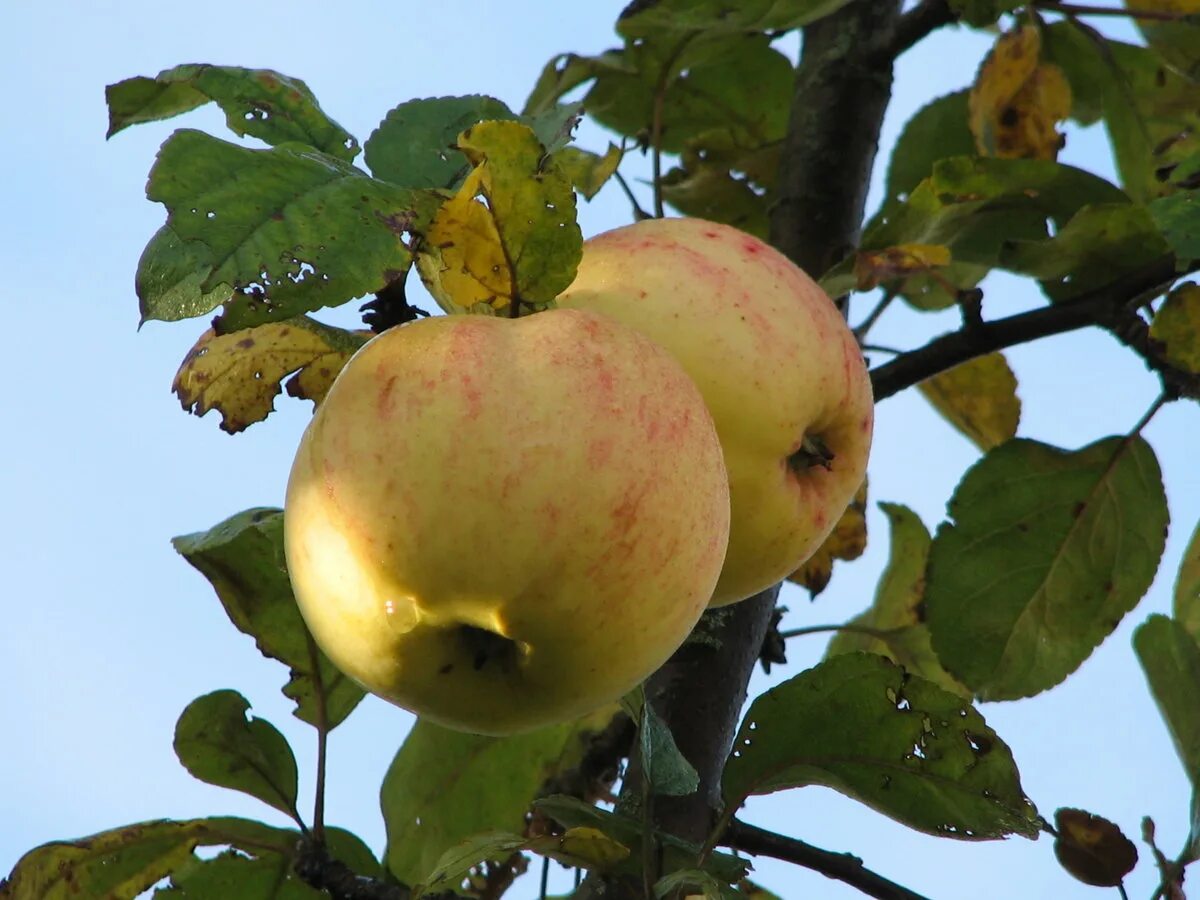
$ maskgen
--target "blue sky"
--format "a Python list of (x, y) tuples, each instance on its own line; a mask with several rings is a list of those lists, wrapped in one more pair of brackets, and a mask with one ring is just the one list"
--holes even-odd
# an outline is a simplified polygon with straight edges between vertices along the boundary
[[(135, 128), (105, 143), (104, 85), (190, 61), (274, 68), (307, 80), (329, 113), (362, 140), (393, 105), (414, 97), (488, 92), (518, 107), (545, 61), (559, 51), (596, 52), (610, 45), (620, 0), (567, 4), (544, 1), (324, 4), (212, 0), (201, 7), (124, 2), (7, 4), (5, 53), (0, 56), (0, 108), (4, 109), (0, 300), (10, 336), (5, 349), (0, 454), (1, 679), (0, 874), (33, 845), (151, 818), (238, 814), (284, 823), (256, 801), (194, 781), (175, 760), (170, 744), (176, 717), (192, 698), (220, 687), (235, 687), (290, 738), (301, 762), (302, 789), (311, 792), (314, 739), (278, 691), (284, 674), (230, 626), (206, 582), (173, 553), (169, 537), (206, 528), (241, 508), (282, 503), (285, 478), (310, 406), (284, 398), (269, 421), (231, 439), (207, 419), (185, 416), (169, 389), (176, 366), (207, 322), (151, 323), (140, 331), (132, 277), (141, 248), (165, 216), (142, 192), (158, 144), (177, 126), (199, 127), (224, 136), (222, 117), (210, 108), (177, 121)], [(1155, 817), (1164, 849), (1177, 851), (1186, 831), (1187, 785), (1129, 646), (1133, 627), (1152, 611), (1167, 612), (1179, 556), (1200, 514), (1200, 479), (1193, 460), (1200, 411), (1180, 404), (1162, 410), (1146, 431), (1164, 470), (1173, 521), (1165, 559), (1150, 595), (1066, 685), (1026, 702), (983, 706), (988, 721), (1014, 749), (1026, 790), (1047, 816), (1058, 806), (1083, 806), (1113, 819), (1134, 837), (1143, 814)], [(968, 844), (917, 835), (829, 791), (810, 789), (753, 801), (743, 818), (837, 850), (853, 850), (880, 872), (934, 898), (1096, 897), (1057, 869), (1048, 840)], [(1129, 429), (1157, 394), (1156, 381), (1104, 334), (1088, 332), (1011, 351), (1024, 405), (1020, 434), (1070, 448)], [(872, 499), (907, 503), (934, 528), (958, 479), (978, 454), (915, 395), (880, 404), (872, 467)], [(332, 737), (327, 819), (360, 833), (379, 852), (384, 844), (376, 787), (412, 719), (371, 697)], [(987, 42), (983, 36), (949, 30), (903, 59), (884, 135), (884, 153), (911, 112), (933, 96), (968, 84)], [(871, 511), (872, 543), (863, 561), (840, 574), (814, 605), (799, 590), (788, 593), (789, 626), (844, 621), (866, 606), (888, 551), (883, 516)], [(761, 860), (758, 879), (785, 897), (852, 898), (857, 892), (810, 873)], [(954, 318), (923, 316), (897, 308), (883, 317), (877, 342), (908, 347), (954, 324)], [(988, 313), (1017, 311), (1040, 302), (1033, 286), (998, 276), (987, 283)], [(580, 210), (585, 235), (628, 222), (630, 211), (613, 188)], [(1064, 160), (1105, 173), (1110, 169), (1103, 133), (1072, 132)], [(794, 639), (785, 676), (820, 659), (823, 637)], [(1131, 896), (1149, 896), (1154, 878), (1143, 847), (1143, 861), (1129, 884)], [(582, 145), (602, 148), (601, 135), (585, 126)], [(352, 316), (341, 311), (325, 318), (344, 325)], [(532, 882), (513, 897), (536, 895)]]

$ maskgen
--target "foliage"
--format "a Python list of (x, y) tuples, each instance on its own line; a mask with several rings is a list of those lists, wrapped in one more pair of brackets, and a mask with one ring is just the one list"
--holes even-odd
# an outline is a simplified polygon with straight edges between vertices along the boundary
[[(514, 738), (481, 738), (418, 722), (398, 751), (380, 793), (389, 838), (383, 864), (354, 836), (303, 818), (294, 750), (235, 690), (219, 690), (194, 700), (180, 715), (174, 749), (196, 778), (251, 795), (295, 820), (299, 832), (231, 818), (146, 822), (30, 851), (0, 887), (0, 897), (135, 896), (157, 885), (164, 896), (321, 896), (302, 873), (313, 842), (361, 878), (414, 895), (498, 896), (534, 854), (610, 878), (640, 879), (653, 896), (766, 896), (747, 882), (744, 862), (713, 848), (734, 841), (734, 816), (748, 796), (823, 784), (924, 833), (978, 841), (1053, 829), (1062, 866), (1086, 883), (1119, 886), (1138, 856), (1117, 825), (1084, 810), (1059, 810), (1051, 827), (1025, 795), (1012, 752), (972, 702), (1026, 698), (1065, 680), (1139, 603), (1157, 573), (1170, 517), (1156, 456), (1137, 428), (1076, 450), (1017, 436), (1022, 406), (1004, 346), (1086, 324), (1107, 328), (1163, 378), (1163, 401), (1200, 398), (1200, 287), (1177, 281), (1200, 266), (1200, 100), (1194, 23), (1178, 3), (1137, 0), (1145, 46), (1113, 40), (1058, 3), (950, 0), (944, 20), (1001, 29), (974, 82), (930, 101), (905, 125), (888, 163), (882, 204), (821, 281), (832, 296), (879, 293), (879, 313), (896, 297), (919, 313), (958, 307), (965, 324), (947, 352), (907, 381), (980, 450), (933, 534), (908, 507), (885, 501), (892, 553), (869, 609), (839, 628), (824, 662), (772, 687), (751, 702), (719, 779), (724, 807), (705, 846), (657, 829), (655, 804), (696, 793), (702, 780), (653, 704), (639, 697), (635, 748), (646, 790), (607, 810), (615, 770), (568, 797), (551, 787), (583, 769), (614, 711)], [(768, 238), (790, 161), (784, 151), (797, 72), (777, 39), (838, 13), (847, 0), (726, 3), (634, 0), (615, 23), (620, 45), (591, 57), (566, 52), (547, 63), (520, 113), (484, 94), (399, 102), (362, 145), (325, 113), (303, 80), (268, 70), (189, 64), (108, 87), (109, 134), (216, 103), (234, 136), (260, 140), (257, 148), (184, 127), (166, 139), (151, 169), (146, 195), (167, 211), (136, 268), (141, 320), (185, 321), (220, 311), (181, 364), (173, 386), (184, 408), (200, 416), (215, 408), (231, 434), (267, 418), (280, 391), (319, 404), (342, 366), (371, 333), (328, 326), (308, 314), (370, 296), (393, 303), (413, 269), (448, 314), (521, 315), (548, 308), (572, 280), (583, 248), (575, 207), (616, 180), (628, 152), (648, 152), (654, 161), (653, 209), (703, 216)], [(290, 671), (284, 692), (324, 740), (364, 696), (313, 644), (293, 599), (282, 550), (282, 511), (253, 508), (173, 544), (211, 584), (233, 624)], [(1173, 616), (1153, 615), (1137, 629), (1133, 646), (1187, 774), (1200, 796), (1200, 527), (1195, 530), (1176, 584)], [(826, 544), (793, 578), (816, 594), (866, 545), (866, 485)], [(1065, 122), (1105, 125), (1119, 182), (1057, 162)], [(1036, 280), (1046, 298), (1037, 311), (984, 321), (980, 283), (995, 269)], [(1193, 801), (1188, 844), (1175, 861), (1159, 854), (1164, 890), (1200, 852), (1200, 802)], [(593, 151), (571, 144), (582, 110), (615, 139)], [(934, 356), (936, 346), (912, 349), (876, 371), (877, 380)], [(865, 342), (875, 315), (858, 325)]]

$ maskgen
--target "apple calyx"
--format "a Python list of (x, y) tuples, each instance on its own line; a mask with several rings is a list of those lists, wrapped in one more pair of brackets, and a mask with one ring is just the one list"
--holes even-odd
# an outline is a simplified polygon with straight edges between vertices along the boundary
[(512, 672), (518, 667), (521, 660), (526, 654), (528, 648), (523, 648), (518, 642), (499, 633), (467, 624), (458, 626), (459, 637), (466, 647), (475, 671), (480, 671), (491, 663), (503, 672)]
[(820, 467), (828, 471), (832, 470), (832, 464), (836, 456), (829, 448), (822, 438), (816, 435), (805, 435), (802, 440), (800, 448), (788, 457), (788, 465), (794, 472), (801, 474), (814, 467)]

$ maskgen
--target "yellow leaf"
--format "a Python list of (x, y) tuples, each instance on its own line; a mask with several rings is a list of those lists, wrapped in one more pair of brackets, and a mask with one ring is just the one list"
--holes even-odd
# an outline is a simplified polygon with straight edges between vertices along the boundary
[(919, 385), (920, 391), (941, 415), (985, 452), (1015, 436), (1020, 417), (1020, 401), (1016, 394), (1016, 379), (1002, 354), (996, 352), (974, 359), (932, 377)]
[(566, 865), (581, 868), (606, 870), (630, 856), (630, 850), (598, 829), (582, 826), (567, 829), (562, 835), (544, 835), (530, 839), (525, 846), (528, 850), (553, 859)]
[(184, 408), (199, 417), (216, 408), (222, 416), (221, 429), (234, 434), (267, 417), (273, 409), (274, 398), (280, 393), (280, 381), (291, 373), (296, 373), (287, 385), (289, 395), (319, 403), (349, 357), (371, 337), (369, 332), (342, 330), (304, 316), (217, 336), (212, 329), (207, 330), (187, 354), (171, 386)]
[(1162, 344), (1165, 359), (1176, 367), (1200, 374), (1200, 285), (1189, 282), (1174, 289), (1154, 317), (1150, 331), (1151, 337)]
[(418, 271), (434, 298), (448, 312), (494, 312), (508, 309), (517, 300), (523, 311), (552, 305), (554, 298), (572, 282), (582, 250), (582, 237), (575, 219), (575, 198), (570, 177), (554, 155), (548, 156), (530, 127), (514, 121), (487, 121), (466, 130), (459, 136), (457, 145), (474, 167), (459, 190), (441, 206), (417, 252)]
[(981, 155), (1008, 158), (1055, 159), (1063, 141), (1055, 125), (1067, 118), (1071, 109), (1070, 87), (1061, 69), (1057, 65), (1039, 62), (1041, 47), (1040, 31), (1032, 26), (1025, 26), (1001, 36), (979, 70), (969, 100), (970, 127)]
[(865, 251), (858, 254), (855, 260), (855, 272), (858, 290), (863, 291), (870, 290), (882, 283), (930, 271), (936, 268), (947, 266), (951, 263), (951, 253), (945, 245), (912, 244), (898, 245), (877, 251)]
[(814, 597), (826, 588), (831, 578), (834, 559), (849, 561), (860, 557), (865, 550), (867, 539), (866, 516), (867, 486), (864, 482), (830, 534), (809, 560), (788, 576), (788, 580), (807, 588)]

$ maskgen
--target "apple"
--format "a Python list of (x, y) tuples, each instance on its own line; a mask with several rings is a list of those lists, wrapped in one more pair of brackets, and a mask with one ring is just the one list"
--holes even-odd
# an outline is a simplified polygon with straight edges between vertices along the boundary
[(516, 319), (474, 315), (432, 317), (390, 329), (365, 344), (342, 370), (303, 435), (287, 485), (284, 549), (299, 608), (317, 643), (338, 667), (370, 691), (448, 728), (486, 734), (508, 734), (578, 717), (617, 699), (659, 667), (684, 641), (708, 603), (725, 555), (729, 518), (728, 486), (720, 444), (700, 393), (678, 363), (658, 345), (606, 316), (577, 310), (552, 310)]
[(697, 383), (713, 416), (723, 448), (730, 481), (731, 522), (728, 554), (711, 603), (718, 606), (744, 599), (786, 577), (815, 552), (863, 482), (872, 435), (873, 401), (868, 373), (858, 344), (834, 303), (810, 277), (769, 245), (732, 227), (695, 218), (646, 220), (589, 238), (574, 282), (558, 299), (558, 307), (602, 312), (638, 330), (669, 350)]

